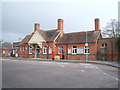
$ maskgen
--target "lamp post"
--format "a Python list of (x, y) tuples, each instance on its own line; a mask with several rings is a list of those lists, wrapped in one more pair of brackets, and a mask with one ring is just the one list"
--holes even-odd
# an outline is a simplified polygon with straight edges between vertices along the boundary
[(87, 37), (88, 39), (87, 32), (86, 30), (86, 41), (85, 45), (86, 53), (85, 51), (86, 57), (86, 63), (88, 60), (88, 42)]

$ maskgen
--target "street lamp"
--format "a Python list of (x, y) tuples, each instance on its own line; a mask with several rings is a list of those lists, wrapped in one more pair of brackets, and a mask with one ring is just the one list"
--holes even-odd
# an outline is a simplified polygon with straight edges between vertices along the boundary
[(85, 48), (86, 52), (85, 50), (86, 58), (86, 63), (88, 60), (88, 52), (89, 54), (88, 49), (88, 42), (87, 37), (88, 39), (87, 32), (86, 30), (86, 39)]

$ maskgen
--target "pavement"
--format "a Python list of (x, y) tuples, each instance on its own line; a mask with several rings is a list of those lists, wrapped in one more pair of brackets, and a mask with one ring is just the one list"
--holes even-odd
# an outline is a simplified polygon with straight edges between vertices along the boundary
[(3, 57), (6, 58), (12, 58), (10, 59), (14, 58), (13, 59), (21, 60), (25, 59), (23, 60), (31, 60), (42, 61), (46, 61), (59, 62), (63, 62), (76, 63), (90, 63), (97, 64), (108, 65), (113, 67), (120, 68), (120, 62), (116, 61), (104, 61), (100, 60), (102, 61), (98, 60), (87, 60), (89, 61), (81, 60), (64, 60), (66, 59), (62, 60), (54, 60), (50, 59), (38, 58), (28, 58), (16, 57), (18, 58), (14, 57)]

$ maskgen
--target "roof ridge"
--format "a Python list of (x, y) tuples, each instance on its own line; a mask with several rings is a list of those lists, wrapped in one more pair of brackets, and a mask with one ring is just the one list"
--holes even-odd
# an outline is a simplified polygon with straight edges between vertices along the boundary
[[(81, 33), (85, 33), (86, 31), (81, 31), (83, 32), (77, 32), (65, 33), (63, 34), (74, 34)], [(92, 31), (87, 31), (88, 32), (94, 32), (94, 30)]]
[(40, 31), (46, 31), (44, 30), (40, 29), (38, 31), (42, 30)]
[(37, 31), (43, 31), (48, 32), (57, 30), (59, 29), (48, 30), (44, 30), (40, 29)]
[(48, 30), (45, 32), (55, 31), (59, 29), (55, 29), (53, 30)]

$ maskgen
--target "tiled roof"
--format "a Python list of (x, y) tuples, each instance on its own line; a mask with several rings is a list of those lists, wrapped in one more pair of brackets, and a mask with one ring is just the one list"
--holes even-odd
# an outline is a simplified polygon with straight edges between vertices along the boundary
[(60, 30), (54, 29), (56, 30), (50, 30), (46, 31), (42, 30), (38, 30), (39, 32), (46, 41), (53, 41), (59, 33)]
[(27, 43), (28, 43), (31, 38), (33, 34), (33, 32), (31, 35), (27, 35), (20, 43), (19, 45), (23, 45)]
[(19, 42), (15, 42), (14, 41), (13, 46), (17, 46), (21, 43)]
[[(60, 39), (60, 36), (57, 40), (57, 44), (63, 44), (70, 43), (68, 44), (72, 43), (70, 44), (75, 43), (73, 44), (80, 43), (85, 43), (86, 41), (86, 32), (79, 32), (75, 33), (68, 33), (64, 34)], [(87, 31), (88, 40), (87, 38), (89, 44), (90, 43), (96, 42), (96, 41), (98, 38), (100, 34), (100, 31)]]

